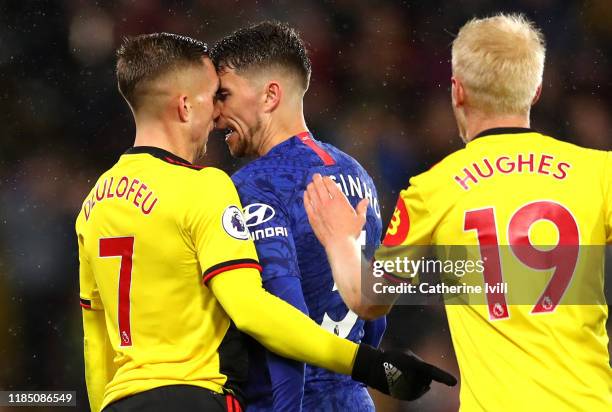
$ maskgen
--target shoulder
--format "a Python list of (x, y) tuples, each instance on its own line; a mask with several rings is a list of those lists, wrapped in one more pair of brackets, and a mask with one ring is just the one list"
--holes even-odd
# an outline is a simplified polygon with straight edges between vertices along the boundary
[(195, 207), (195, 203), (204, 206), (210, 203), (217, 203), (236, 196), (236, 187), (227, 173), (220, 169), (213, 167), (207, 167), (197, 171), (189, 171), (183, 175), (183, 179), (176, 182), (174, 187), (180, 199), (187, 199), (185, 203), (187, 209)]
[(93, 185), (87, 193), (81, 204), (76, 220), (75, 225), (77, 232), (80, 233), (83, 226), (87, 219), (89, 213), (92, 209), (95, 197), (95, 193), (101, 182), (105, 181), (108, 177), (108, 176), (112, 174), (114, 167), (112, 167), (104, 172), (98, 177)]
[(303, 187), (310, 168), (296, 163), (284, 157), (264, 157), (255, 160), (248, 164), (232, 175), (232, 179), (241, 197), (255, 195), (268, 197), (280, 200), (291, 198), (295, 192), (299, 191)]
[(594, 152), (598, 150), (583, 147), (578, 145), (547, 134), (538, 132), (532, 132), (531, 137), (535, 139), (539, 139), (540, 146), (557, 146), (555, 147), (573, 151), (583, 152), (592, 151)]
[(337, 164), (345, 165), (347, 167), (353, 167), (357, 168), (362, 169), (362, 167), (358, 161), (350, 155), (345, 152), (337, 147), (329, 143), (321, 142), (323, 148), (331, 154), (335, 159)]
[(436, 186), (443, 183), (442, 177), (448, 176), (449, 172), (456, 169), (457, 166), (463, 164), (468, 153), (466, 148), (462, 148), (448, 155), (438, 162), (431, 166), (428, 170), (410, 178), (409, 183), (410, 186), (428, 186), (426, 187)]
[(206, 167), (196, 172), (196, 176), (200, 179), (212, 182), (225, 183), (231, 183), (231, 180), (228, 174), (224, 171), (218, 168), (212, 167)]
[[(215, 167), (203, 166), (199, 166), (182, 162), (171, 157), (160, 158), (159, 156), (147, 156), (140, 159), (144, 159), (147, 163), (146, 167), (149, 173), (155, 174), (157, 182), (163, 187), (163, 191), (171, 193), (178, 198), (189, 197), (194, 193), (206, 191), (210, 188), (221, 187), (228, 187), (233, 185), (227, 173), (222, 170)], [(129, 171), (130, 163), (126, 162), (123, 167)], [(142, 155), (133, 155), (136, 156), (144, 156)]]
[(262, 157), (254, 160), (241, 168), (231, 176), (231, 179), (240, 193), (258, 191), (274, 191), (274, 185), (273, 183), (274, 177), (277, 172), (273, 166), (272, 168), (268, 161), (262, 161)]
[(594, 158), (605, 159), (610, 156), (612, 152), (596, 149), (584, 147), (573, 143), (558, 139), (554, 137), (547, 135), (542, 134), (541, 138), (545, 140), (547, 143), (556, 145), (560, 148), (577, 154), (581, 154), (585, 156)]
[(606, 167), (611, 168), (612, 168), (612, 151), (606, 151), (603, 156), (605, 157), (606, 165)]
[(323, 143), (324, 148), (333, 156), (336, 162), (335, 166), (339, 172), (346, 172), (354, 175), (358, 175), (362, 179), (368, 180), (373, 184), (373, 180), (363, 165), (356, 159), (342, 150), (328, 143)]
[(234, 187), (232, 180), (226, 172), (220, 169), (213, 167), (208, 167), (198, 170), (193, 170), (185, 168), (179, 172), (185, 177), (183, 182), (178, 181), (176, 184), (185, 186), (190, 189), (195, 189), (197, 188), (191, 185), (197, 184), (198, 185), (197, 189), (202, 190), (202, 185), (207, 188), (213, 188)]
[(258, 158), (248, 163), (232, 174), (231, 179), (237, 184), (240, 182), (245, 182), (255, 177), (264, 177), (270, 174), (271, 172), (267, 166), (268, 166), (266, 161), (262, 161), (262, 158)]
[(538, 145), (540, 150), (544, 153), (559, 156), (573, 168), (575, 167), (588, 174), (597, 175), (605, 174), (610, 172), (610, 162), (612, 158), (612, 152), (585, 147), (546, 135), (538, 134), (539, 138), (542, 143)]

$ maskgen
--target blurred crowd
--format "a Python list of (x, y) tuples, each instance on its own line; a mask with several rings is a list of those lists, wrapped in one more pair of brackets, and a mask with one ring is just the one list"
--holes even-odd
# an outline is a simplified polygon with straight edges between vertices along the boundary
[[(389, 221), (399, 190), (407, 186), (409, 177), (424, 171), (448, 154), (462, 147), (450, 107), (450, 47), (454, 34), (469, 18), (504, 11), (522, 11), (542, 28), (548, 44), (542, 98), (532, 112), (532, 127), (555, 137), (593, 148), (612, 150), (611, 80), (612, 12), (606, 0), (581, 1), (527, 0), (502, 2), (479, 0), (439, 1), (316, 1), (312, 0), (276, 1), (172, 1), (128, 0), (101, 2), (75, 0), (20, 2), (0, 0), (0, 389), (78, 390), (79, 410), (88, 410), (84, 388), (80, 308), (78, 302), (78, 262), (73, 224), (83, 199), (99, 174), (114, 163), (132, 143), (134, 127), (129, 109), (118, 94), (114, 77), (114, 51), (123, 36), (160, 31), (186, 34), (211, 43), (236, 28), (265, 19), (284, 20), (298, 29), (307, 43), (313, 65), (313, 75), (305, 106), (307, 123), (318, 139), (333, 143), (360, 161), (376, 181), (385, 224)], [(392, 312), (383, 345), (387, 347), (410, 347), (426, 359), (458, 371), (442, 307), (398, 307)], [(399, 404), (375, 393), (379, 411), (454, 411), (458, 405), (458, 390), (436, 387), (420, 402)], [(231, 159), (220, 136), (210, 136), (209, 152), (200, 162), (232, 172), (243, 164)]]

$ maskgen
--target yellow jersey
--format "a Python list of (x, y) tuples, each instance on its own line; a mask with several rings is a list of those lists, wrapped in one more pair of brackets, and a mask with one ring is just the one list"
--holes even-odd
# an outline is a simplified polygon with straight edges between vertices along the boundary
[[(247, 356), (235, 327), (209, 288), (202, 285), (218, 274), (233, 269), (261, 270), (254, 247), (242, 218), (242, 208), (233, 183), (225, 173), (215, 168), (200, 168), (164, 150), (150, 147), (134, 147), (127, 151), (111, 169), (102, 174), (85, 200), (76, 222), (80, 263), (80, 297), (84, 312), (86, 373), (92, 409), (100, 409), (118, 399), (157, 387), (175, 384), (189, 384), (220, 392), (226, 389), (235, 389), (235, 384), (246, 378)], [(107, 335), (92, 335), (96, 317), (88, 313), (99, 313)], [(97, 370), (107, 370), (105, 377), (96, 378)], [(106, 350), (108, 357), (99, 356), (100, 350)], [(107, 348), (99, 342), (107, 339)]]
[[(505, 279), (513, 266), (521, 265), (532, 277), (530, 302), (526, 298), (512, 300), (503, 292), (491, 293), (482, 304), (445, 305), (461, 376), (460, 402), (462, 411), (612, 411), (612, 371), (610, 367), (606, 326), (608, 310), (603, 293), (603, 245), (612, 243), (612, 153), (581, 148), (524, 128), (500, 128), (484, 131), (461, 150), (450, 155), (428, 171), (411, 179), (409, 188), (402, 190), (383, 245), (474, 245), (482, 251), (489, 280), (507, 280), (511, 289), (513, 279)], [(536, 245), (578, 245), (600, 245), (599, 262), (568, 258), (566, 253), (556, 253), (555, 257), (564, 256), (556, 273), (554, 262), (538, 267), (529, 255), (547, 252), (534, 249)], [(590, 290), (590, 301), (578, 301), (569, 298), (573, 289)], [(511, 245), (514, 262), (509, 259), (497, 245)], [(596, 270), (573, 270), (581, 264)]]

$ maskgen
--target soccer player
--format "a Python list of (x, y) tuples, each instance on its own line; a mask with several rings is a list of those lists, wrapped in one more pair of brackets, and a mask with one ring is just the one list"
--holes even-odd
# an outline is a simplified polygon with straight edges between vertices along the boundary
[[(348, 340), (378, 345), (386, 324), (384, 316), (365, 322), (370, 315), (356, 306), (354, 312), (348, 309), (337, 292), (323, 248), (313, 235), (303, 205), (303, 193), (314, 172), (330, 174), (354, 204), (364, 197), (370, 199), (365, 228), (360, 237), (367, 256), (372, 256), (380, 242), (382, 224), (375, 185), (367, 172), (351, 157), (334, 147), (316, 140), (307, 127), (303, 112), (303, 98), (309, 84), (311, 64), (303, 43), (296, 31), (284, 24), (276, 22), (264, 22), (237, 31), (225, 37), (212, 48), (211, 55), (220, 77), (218, 100), (221, 113), (216, 127), (226, 129), (226, 142), (233, 157), (258, 157), (232, 176), (245, 210), (245, 220), (253, 238), (262, 266), (262, 276), (264, 288), (299, 309), (323, 327)], [(251, 375), (248, 386), (249, 411), (337, 411), (341, 410), (372, 411), (374, 406), (365, 386), (349, 377), (316, 367), (293, 362), (269, 352), (259, 345), (251, 345)]]
[(240, 386), (247, 376), (247, 357), (239, 329), (281, 355), (346, 374), (397, 397), (411, 400), (427, 392), (432, 378), (452, 384), (455, 378), (415, 357), (397, 352), (384, 353), (366, 345), (357, 345), (322, 329), (299, 311), (265, 291), (261, 285), (260, 268), (255, 248), (243, 219), (239, 198), (229, 177), (219, 169), (194, 166), (193, 161), (203, 153), (217, 113), (213, 103), (219, 82), (205, 44), (185, 36), (163, 33), (128, 38), (118, 50), (117, 73), (119, 89), (132, 110), (136, 124), (135, 146), (127, 150), (113, 167), (101, 175), (86, 198), (76, 222), (80, 265), (80, 294), (83, 316), (86, 381), (92, 411), (125, 411), (241, 411), (242, 404)]
[[(512, 281), (524, 274), (529, 276), (531, 303), (519, 296), (513, 303), (507, 293), (489, 293), (481, 305), (445, 305), (462, 379), (460, 397), (461, 411), (612, 411), (612, 373), (609, 362), (606, 322), (608, 311), (603, 293), (602, 248), (612, 242), (612, 153), (583, 148), (557, 140), (530, 128), (530, 108), (540, 96), (545, 54), (544, 40), (539, 30), (522, 15), (503, 15), (472, 20), (461, 28), (452, 46), (452, 104), (465, 148), (452, 154), (428, 171), (411, 179), (409, 187), (401, 193), (382, 245), (470, 245), (481, 250), (485, 263), (481, 283), (508, 279), (508, 290), (512, 291)], [(331, 180), (316, 175), (305, 196), (305, 205), (315, 232), (326, 248), (338, 287), (343, 293), (352, 294), (355, 285), (360, 285), (360, 266), (356, 237), (365, 219), (362, 206), (355, 212)], [(590, 300), (570, 300), (576, 291), (588, 291)], [(577, 245), (590, 245), (586, 253), (579, 257)], [(384, 246), (376, 254), (377, 258), (392, 249)], [(578, 270), (589, 263), (594, 270)], [(510, 248), (513, 255), (506, 253), (500, 261), (500, 254)]]

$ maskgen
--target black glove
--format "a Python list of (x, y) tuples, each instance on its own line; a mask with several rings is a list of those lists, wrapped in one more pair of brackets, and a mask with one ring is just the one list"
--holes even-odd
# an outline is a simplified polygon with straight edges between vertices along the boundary
[(391, 351), (385, 352), (364, 344), (360, 344), (356, 356), (352, 373), (352, 378), (395, 398), (403, 400), (414, 400), (425, 394), (430, 388), (431, 381), (434, 380), (450, 386), (456, 386), (457, 379), (452, 375), (432, 365), (425, 362), (412, 353), (407, 354), (399, 351)]

